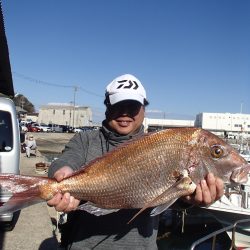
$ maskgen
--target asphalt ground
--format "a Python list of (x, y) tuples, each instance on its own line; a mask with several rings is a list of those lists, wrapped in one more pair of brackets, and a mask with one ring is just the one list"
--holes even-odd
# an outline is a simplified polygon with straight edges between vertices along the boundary
[[(12, 231), (4, 232), (0, 232), (0, 249), (7, 250), (42, 250), (59, 249), (60, 234), (57, 228), (57, 220), (59, 215), (57, 213), (53, 208), (47, 206), (46, 201), (38, 204), (22, 209), (18, 220), (15, 227)], [(33, 133), (38, 145), (38, 152), (36, 157), (33, 155), (28, 159), (24, 153), (20, 153), (20, 172), (25, 175), (40, 176), (47, 176), (47, 173), (43, 171), (37, 171), (36, 164), (42, 162), (49, 165), (42, 153), (45, 152), (60, 153), (64, 146), (73, 135), (74, 134), (50, 133)]]

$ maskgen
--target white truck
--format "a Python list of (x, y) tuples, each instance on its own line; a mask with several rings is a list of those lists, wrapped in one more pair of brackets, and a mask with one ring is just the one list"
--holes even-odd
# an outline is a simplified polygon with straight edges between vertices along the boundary
[[(16, 110), (15, 106), (12, 100), (8, 98), (0, 96), (0, 173), (10, 173), (19, 174), (20, 149), (20, 137), (19, 124), (17, 119)], [(19, 212), (13, 213), (4, 214), (0, 215), (0, 226), (6, 230), (12, 230), (18, 218)], [(7, 201), (8, 201), (12, 194), (4, 189), (0, 187), (0, 205), (2, 205)]]
[[(0, 0), (0, 173), (10, 173), (19, 174), (20, 146), (20, 134), (16, 111), (16, 107), (11, 99), (14, 97), (14, 89), (9, 58), (8, 48), (4, 25), (4, 21), (2, 13), (2, 5)], [(10, 230), (14, 227), (16, 222), (19, 215), (19, 211), (14, 213), (0, 214), (0, 229)], [(12, 195), (12, 194), (0, 186), (0, 206), (4, 204)]]

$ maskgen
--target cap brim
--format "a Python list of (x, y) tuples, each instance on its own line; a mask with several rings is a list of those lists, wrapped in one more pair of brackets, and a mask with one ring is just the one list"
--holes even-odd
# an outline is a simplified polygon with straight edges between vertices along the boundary
[(109, 96), (110, 104), (113, 105), (119, 102), (127, 100), (132, 100), (140, 102), (143, 106), (144, 102), (144, 97), (137, 94), (129, 93), (117, 93), (113, 94), (110, 94)]

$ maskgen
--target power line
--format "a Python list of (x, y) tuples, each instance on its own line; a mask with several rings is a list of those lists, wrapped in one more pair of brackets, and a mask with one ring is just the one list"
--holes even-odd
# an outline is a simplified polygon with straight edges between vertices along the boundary
[(74, 88), (74, 86), (70, 85), (66, 85), (53, 83), (44, 81), (42, 80), (36, 79), (14, 71), (13, 74), (18, 77), (32, 82), (43, 85), (47, 85), (57, 87), (70, 88)]
[(13, 71), (13, 74), (18, 77), (22, 79), (24, 79), (33, 82), (37, 84), (46, 85), (55, 87), (64, 88), (72, 88), (74, 91), (76, 87), (78, 88), (76, 89), (84, 92), (88, 94), (103, 98), (104, 98), (103, 95), (98, 94), (94, 92), (93, 92), (81, 87), (79, 87), (75, 85), (69, 85), (53, 83), (37, 79), (33, 78), (34, 77), (27, 76), (23, 74)]
[(87, 90), (81, 87), (77, 87), (80, 88), (78, 89), (89, 94), (99, 97), (104, 98), (104, 96), (99, 94), (97, 94), (93, 92)]

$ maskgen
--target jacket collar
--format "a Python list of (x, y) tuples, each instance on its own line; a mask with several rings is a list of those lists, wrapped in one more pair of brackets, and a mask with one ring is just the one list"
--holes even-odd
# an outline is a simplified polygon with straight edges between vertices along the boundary
[(144, 134), (144, 127), (145, 126), (141, 125), (140, 129), (136, 134), (130, 135), (121, 135), (110, 130), (106, 125), (105, 119), (102, 123), (101, 131), (103, 134), (107, 142), (114, 146), (115, 146), (131, 139), (134, 138), (138, 137)]

